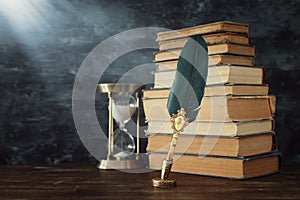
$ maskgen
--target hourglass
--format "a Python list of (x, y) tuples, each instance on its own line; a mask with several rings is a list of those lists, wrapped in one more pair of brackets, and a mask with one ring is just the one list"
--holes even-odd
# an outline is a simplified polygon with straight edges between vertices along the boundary
[[(109, 103), (109, 110), (108, 151), (106, 160), (101, 160), (98, 166), (99, 169), (139, 169), (147, 167), (145, 163), (139, 156), (140, 152), (140, 108), (140, 94), (142, 89), (141, 85), (135, 84), (120, 84), (106, 83), (104, 84), (99, 84), (98, 87), (101, 93), (108, 93)], [(129, 133), (125, 126), (131, 118), (137, 110), (137, 124), (136, 131), (137, 141), (135, 145), (134, 137)], [(113, 122), (113, 118), (117, 123), (119, 128), (114, 131)], [(136, 154), (134, 153), (136, 148)]]
[(130, 120), (132, 115), (136, 112), (137, 107), (136, 98), (129, 93), (127, 91), (126, 93), (122, 92), (118, 92), (113, 94), (112, 103), (112, 114), (119, 127), (115, 132), (114, 130), (114, 137), (113, 141), (114, 145), (114, 154), (113, 156), (117, 159), (123, 159), (133, 154), (135, 149), (135, 144), (133, 136), (128, 131), (125, 127), (125, 126), (129, 120)]

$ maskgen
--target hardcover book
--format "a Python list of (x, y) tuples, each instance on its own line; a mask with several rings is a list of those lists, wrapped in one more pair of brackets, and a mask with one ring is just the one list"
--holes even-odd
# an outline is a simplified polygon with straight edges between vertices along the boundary
[[(178, 153), (206, 155), (220, 156), (239, 157), (245, 157), (262, 154), (269, 153), (276, 150), (276, 143), (274, 133), (269, 133), (253, 134), (248, 136), (238, 137), (210, 136), (188, 135), (184, 134), (179, 136), (175, 152)], [(169, 148), (170, 142), (172, 138), (172, 134), (157, 134), (148, 136), (148, 143), (147, 152), (162, 152), (167, 153)]]
[[(240, 121), (216, 122), (206, 121), (196, 121), (191, 123), (186, 127), (184, 132), (181, 133), (181, 135), (208, 135), (212, 136), (216, 135), (223, 136), (229, 136), (233, 137), (238, 136), (242, 136), (261, 133), (270, 132), (274, 130), (274, 122), (271, 118), (266, 120), (262, 120)], [(148, 135), (157, 134), (173, 134), (172, 125), (170, 121), (156, 120), (148, 120), (148, 128), (146, 132)]]
[[(213, 176), (236, 179), (247, 179), (267, 175), (276, 173), (280, 171), (280, 155), (277, 153), (271, 153), (263, 155), (248, 157), (223, 157), (207, 156), (191, 155), (187, 154), (174, 156), (174, 162), (172, 167), (172, 171), (176, 172), (192, 174)], [(150, 168), (158, 170), (161, 168), (161, 164), (166, 155), (165, 153), (155, 153), (149, 152), (149, 160)]]
[[(207, 35), (203, 35), (204, 40), (205, 40), (208, 45), (223, 43), (239, 44), (244, 45), (249, 45), (249, 40), (247, 35), (240, 34), (228, 32), (224, 32), (226, 33), (211, 34)], [(172, 49), (182, 48), (187, 41), (188, 39), (188, 37), (184, 37), (184, 38), (175, 39), (171, 40), (167, 40), (159, 42), (159, 49), (160, 51)]]
[[(200, 109), (199, 114), (196, 119), (198, 121), (236, 121), (251, 120), (268, 119), (272, 119), (274, 111), (275, 106), (271, 104), (272, 100), (272, 96), (217, 96), (213, 97), (204, 97), (200, 105)], [(143, 99), (144, 104), (145, 116), (147, 120), (162, 120), (166, 121), (170, 118), (166, 107), (167, 103), (167, 98), (162, 98), (160, 99)]]
[[(264, 75), (264, 71), (262, 67), (249, 67), (237, 66), (223, 65), (213, 67), (209, 67), (208, 70), (207, 82), (206, 85), (227, 84), (227, 83), (238, 84), (263, 84)], [(167, 71), (158, 71), (154, 72), (155, 79), (154, 84), (154, 88), (171, 88), (173, 81), (175, 77), (176, 71), (172, 70)]]
[(157, 41), (159, 42), (165, 40), (175, 39), (200, 34), (202, 35), (214, 33), (231, 32), (238, 33), (246, 35), (248, 35), (249, 31), (249, 28), (247, 24), (236, 23), (236, 22), (223, 21), (221, 22), (216, 22), (208, 24), (191, 27), (182, 29), (163, 32), (158, 33), (157, 36)]

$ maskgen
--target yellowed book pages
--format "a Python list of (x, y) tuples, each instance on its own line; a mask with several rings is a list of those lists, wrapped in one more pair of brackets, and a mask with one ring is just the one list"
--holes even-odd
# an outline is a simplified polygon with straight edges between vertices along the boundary
[[(274, 130), (274, 124), (273, 120), (269, 119), (267, 120), (263, 120), (241, 121), (217, 122), (201, 121), (195, 121), (190, 123), (184, 130), (180, 135), (196, 135), (217, 136), (228, 136), (232, 137), (237, 136), (242, 136), (261, 133), (270, 132)], [(172, 134), (173, 132), (172, 125), (170, 121), (148, 120), (148, 128), (146, 131), (147, 134), (157, 134), (161, 133), (166, 134)]]
[[(216, 157), (206, 157), (194, 155), (180, 155), (182, 156), (175, 155), (172, 170), (174, 172), (193, 174), (214, 176), (221, 177), (225, 177), (239, 179), (251, 178), (274, 173), (280, 171), (279, 159), (279, 155), (271, 153), (263, 156), (244, 158)], [(149, 157), (149, 168), (154, 169), (160, 170), (162, 161), (166, 156), (166, 154), (158, 154), (150, 152)]]
[[(220, 54), (232, 54), (237, 55), (250, 56), (254, 57), (255, 55), (255, 48), (252, 46), (239, 45), (235, 44), (230, 44), (225, 43), (221, 44), (217, 44), (208, 46), (208, 53), (209, 55)], [(180, 49), (175, 49), (164, 51), (156, 52), (155, 55), (155, 61), (157, 62), (161, 61), (178, 59), (180, 54), (182, 50), (182, 48)]]
[[(270, 132), (271, 133), (264, 133), (260, 134), (250, 135), (246, 137), (214, 137), (187, 135), (180, 135), (176, 146), (175, 153), (179, 153), (205, 155), (221, 156), (240, 157), (244, 157), (262, 154), (271, 152), (275, 150), (275, 139), (274, 134)], [(172, 134), (156, 134), (154, 135), (149, 135), (148, 140), (147, 151), (154, 152), (163, 152), (167, 153), (172, 139)]]
[[(251, 67), (237, 66), (233, 66), (223, 65), (225, 66), (209, 67), (208, 70), (208, 74), (207, 78), (206, 85), (210, 85), (230, 83), (239, 84), (262, 84), (263, 80), (264, 72), (262, 67)], [(158, 71), (154, 73), (155, 80), (154, 83), (154, 88), (171, 88), (174, 80), (175, 78), (176, 71), (174, 70), (170, 70), (172, 71)]]
[(223, 22), (217, 22), (186, 28), (181, 29), (177, 30), (173, 30), (164, 32), (161, 32), (157, 34), (157, 41), (169, 40), (172, 39), (186, 37), (199, 34), (219, 33), (222, 32), (233, 32), (248, 35), (249, 31), (249, 28), (247, 24), (244, 24), (226, 21), (221, 21)]
[[(203, 35), (203, 39), (205, 40), (208, 45), (223, 43), (229, 43), (245, 45), (249, 45), (249, 40), (247, 36), (234, 33), (219, 33), (221, 34), (217, 34)], [(161, 41), (159, 44), (159, 49), (160, 51), (172, 49), (183, 48), (183, 47), (189, 38), (190, 37), (186, 37), (184, 38), (180, 38), (178, 39)]]
[[(209, 66), (226, 64), (229, 65), (237, 65), (252, 66), (254, 65), (254, 61), (253, 57), (242, 56), (230, 55), (211, 55), (210, 57), (209, 55), (208, 64)], [(176, 69), (178, 56), (178, 51), (177, 54), (174, 54), (174, 52), (167, 52), (166, 54), (162, 54), (158, 55), (155, 61), (155, 63), (156, 61), (159, 69), (161, 65), (168, 65), (168, 69), (171, 66)], [(168, 57), (167, 61), (165, 57), (166, 56)], [(176, 60), (171, 60), (174, 59)]]
[[(268, 89), (269, 89), (268, 85), (248, 85), (230, 84), (228, 84), (223, 85), (214, 85), (206, 86), (204, 96), (219, 96), (223, 95), (244, 96), (248, 95), (252, 96), (257, 96), (262, 95), (260, 96), (268, 95)], [(163, 88), (161, 89), (157, 89), (145, 90), (143, 94), (143, 98), (147, 99), (148, 98), (167, 98), (169, 95), (170, 89)], [(272, 99), (271, 101), (271, 106), (272, 104)]]
[[(213, 97), (204, 97), (201, 102), (199, 114), (197, 116), (196, 121), (234, 121), (251, 120), (268, 119), (272, 119), (273, 113), (274, 113), (273, 108), (270, 104), (270, 96), (217, 96)], [(170, 117), (167, 108), (167, 99), (144, 99), (143, 102), (145, 114), (147, 120), (161, 120), (168, 121)]]

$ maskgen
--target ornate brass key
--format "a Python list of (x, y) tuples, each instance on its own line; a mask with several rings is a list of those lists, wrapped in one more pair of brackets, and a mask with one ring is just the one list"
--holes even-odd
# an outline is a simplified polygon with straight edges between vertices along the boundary
[(172, 139), (168, 153), (166, 157), (167, 158), (163, 160), (162, 166), (161, 177), (152, 179), (152, 186), (157, 187), (175, 187), (176, 185), (176, 179), (170, 179), (168, 178), (172, 167), (173, 162), (173, 158), (175, 150), (175, 149), (179, 135), (180, 132), (184, 130), (184, 129), (188, 124), (188, 120), (185, 116), (185, 112), (183, 108), (181, 108), (178, 112), (177, 114), (173, 114), (171, 119), (173, 132), (173, 136)]

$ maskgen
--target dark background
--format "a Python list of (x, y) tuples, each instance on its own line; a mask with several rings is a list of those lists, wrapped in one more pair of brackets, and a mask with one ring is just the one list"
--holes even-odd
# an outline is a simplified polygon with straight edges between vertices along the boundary
[[(89, 154), (81, 143), (76, 131), (72, 116), (72, 89), (75, 75), (83, 60), (94, 47), (107, 38), (117, 33), (137, 27), (154, 26), (176, 29), (217, 21), (227, 20), (249, 24), (251, 44), (255, 45), (257, 54), (255, 58), (256, 65), (265, 66), (265, 82), (269, 84), (271, 93), (277, 96), (276, 129), (279, 150), (283, 153), (284, 163), (300, 162), (300, 136), (299, 123), (300, 117), (298, 104), (299, 100), (300, 73), (299, 69), (300, 19), (300, 1), (296, 0), (287, 1), (281, 0), (272, 1), (254, 0), (225, 0), (149, 1), (129, 0), (125, 1), (93, 0), (50, 0), (46, 1), (28, 0), (23, 0), (8, 8), (4, 1), (0, 1), (0, 106), (0, 164), (7, 164), (52, 163), (73, 162), (95, 162), (94, 158)], [(101, 80), (113, 82), (131, 67), (153, 61), (152, 51), (146, 51), (134, 52), (122, 57), (119, 62), (109, 69)], [(96, 104), (97, 113), (105, 125), (107, 103), (105, 98)], [(152, 69), (149, 69), (149, 77)]]

